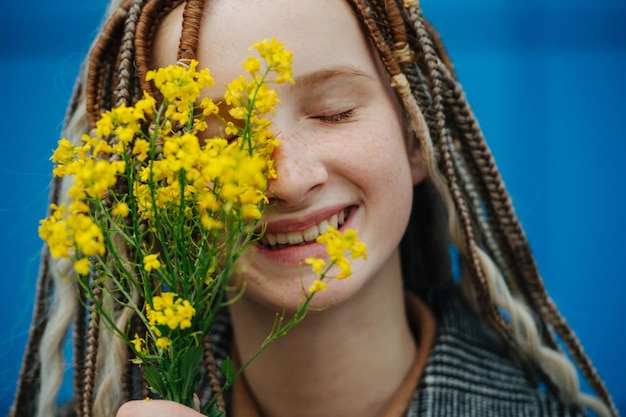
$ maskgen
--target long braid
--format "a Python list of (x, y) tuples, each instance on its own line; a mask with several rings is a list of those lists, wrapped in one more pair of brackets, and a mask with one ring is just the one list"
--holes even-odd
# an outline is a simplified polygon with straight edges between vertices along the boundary
[[(128, 401), (132, 399), (133, 385), (133, 379), (132, 368), (133, 364), (130, 360), (126, 360), (123, 364), (122, 371), (122, 401), (124, 402)], [(131, 359), (134, 352), (131, 346), (125, 344), (125, 349), (124, 356)]]
[(151, 83), (148, 83), (145, 79), (147, 72), (153, 68), (152, 59), (152, 47), (158, 26), (163, 17), (176, 7), (182, 4), (183, 0), (155, 0), (147, 3), (143, 9), (141, 17), (137, 25), (137, 33), (135, 41), (135, 62), (137, 70), (137, 75), (141, 89), (150, 92), (155, 98), (160, 96)]
[[(48, 324), (54, 288), (54, 283), (51, 268), (51, 259), (48, 247), (44, 246), (41, 255), (41, 261), (38, 276), (32, 323), (17, 385), (13, 404), (9, 414), (13, 416), (33, 415), (36, 402), (32, 401), (33, 395), (37, 395), (40, 391), (41, 371), (41, 359), (39, 353), (39, 349), (44, 332)], [(74, 86), (64, 121), (64, 131), (68, 127), (72, 115), (76, 110), (83, 95), (83, 84), (79, 81)], [(61, 179), (55, 176), (52, 180), (49, 201), (59, 203), (61, 190)], [(84, 72), (84, 65), (79, 74), (79, 80)]]
[[(513, 211), (511, 203), (492, 156), (487, 147), (477, 123), (468, 105), (461, 87), (457, 82), (450, 81), (449, 95), (446, 97), (455, 129), (460, 138), (459, 145), (463, 158), (460, 158), (470, 172), (472, 184), (476, 186), (480, 199), (473, 204), (484, 206), (486, 213), (484, 217), (490, 224), (482, 227), (493, 235), (498, 246), (488, 248), (512, 289), (521, 293), (526, 302), (541, 314), (542, 310), (541, 303), (541, 297), (537, 298), (528, 288), (529, 277), (524, 275), (524, 271), (534, 270), (535, 280), (540, 280), (525, 237), (518, 220)], [(517, 244), (523, 243), (527, 249), (527, 257), (522, 264), (511, 242), (512, 237)], [(548, 343), (555, 345), (546, 334)]]
[[(428, 34), (432, 43), (432, 45), (436, 53), (439, 58), (451, 75), (452, 79), (456, 80), (456, 75), (454, 70), (454, 66), (451, 59), (448, 55), (441, 39), (437, 31), (433, 27), (426, 19), (422, 19), (422, 23), (425, 30)], [(421, 13), (419, 5), (415, 4), (414, 8), (420, 15)]]
[[(53, 265), (48, 246), (44, 246), (41, 255), (41, 260), (38, 275), (32, 322), (14, 398), (13, 404), (9, 413), (10, 416), (35, 415), (37, 402), (32, 399), (40, 393), (42, 377), (41, 373), (42, 365), (39, 351), (45, 331), (49, 324), (49, 318), (51, 313), (52, 299), (55, 289)], [(86, 67), (83, 63), (80, 70), (69, 101), (63, 124), (63, 133), (71, 130), (73, 126), (73, 116), (84, 99), (84, 85), (83, 81)], [(62, 199), (63, 183), (61, 178), (53, 177), (48, 201), (59, 204)]]
[[(517, 240), (517, 242), (522, 244), (515, 247), (519, 259), (520, 253), (525, 261), (522, 268), (516, 268), (524, 273), (528, 271), (529, 267), (536, 270), (536, 268), (524, 235), (519, 224), (512, 211), (512, 206), (509, 199), (494, 163), (492, 163), (493, 159), (486, 148), (484, 141), (481, 141), (482, 149), (488, 155), (490, 163), (483, 165), (490, 171), (485, 177), (493, 180), (494, 184), (486, 188), (494, 191), (497, 195), (485, 200), (488, 202), (500, 203), (498, 209), (506, 211), (507, 224), (511, 225), (515, 230), (508, 230), (504, 231), (503, 235)], [(545, 307), (549, 300), (537, 273), (530, 277), (526, 274), (522, 282), (535, 288), (530, 292), (533, 302), (538, 306), (537, 310), (545, 315)], [(561, 332), (557, 327), (557, 331), (568, 347), (571, 342), (575, 342), (575, 348), (578, 355), (574, 354), (576, 362), (580, 365), (583, 358), (584, 362), (589, 362), (587, 357), (581, 358), (580, 344), (576, 340), (571, 330), (562, 319), (554, 306), (550, 302), (551, 312), (561, 318), (556, 325), (561, 327)], [(600, 382), (596, 375), (589, 378), (589, 369), (585, 363), (582, 367), (585, 374), (592, 384)], [(596, 391), (604, 397), (601, 393), (607, 391), (602, 388)], [(479, 161), (474, 154), (470, 161)], [(562, 332), (567, 332), (564, 338)], [(436, 82), (434, 88), (438, 87)], [(549, 317), (548, 321), (552, 322)]]
[[(112, 10), (111, 16), (102, 29), (103, 35), (94, 43), (90, 57), (86, 91), (87, 117), (92, 126), (103, 110), (115, 105), (128, 104), (134, 99), (136, 89), (134, 79), (132, 58), (134, 33), (138, 14), (144, 1), (126, 0), (118, 7)], [(102, 383), (98, 374), (99, 362), (103, 359), (98, 353), (100, 345), (100, 316), (95, 310), (95, 305), (101, 302), (102, 289), (95, 285), (93, 292), (94, 299), (88, 312), (88, 326), (86, 336), (86, 351), (83, 359), (75, 357), (75, 362), (79, 365), (76, 374), (83, 376), (75, 379), (75, 395), (80, 404), (78, 415), (84, 417), (94, 416), (95, 405), (99, 404), (98, 386)], [(123, 379), (118, 382), (123, 388), (127, 385)], [(126, 363), (120, 366), (128, 367)]]
[[(453, 115), (459, 113), (455, 105), (450, 103), (450, 98), (453, 94), (448, 82), (443, 95), (446, 102), (446, 114), (453, 119), (453, 122), (449, 124), (454, 138), (453, 145), (450, 149), (452, 154), (456, 172), (460, 181), (462, 190), (467, 200), (471, 215), (477, 229), (476, 241), (479, 247), (484, 247), (488, 254), (493, 259), (510, 286), (514, 294), (519, 294), (518, 280), (511, 279), (517, 272), (513, 254), (507, 245), (503, 245), (504, 238), (501, 228), (494, 227), (494, 219), (492, 205), (485, 201), (485, 194), (482, 182), (476, 179), (479, 174), (472, 158), (467, 156), (465, 143), (467, 132), (462, 128), (463, 124), (455, 124)], [(555, 347), (551, 337), (546, 335), (545, 339), (551, 346)], [(524, 300), (532, 307), (533, 303), (528, 301), (528, 297), (524, 293)], [(442, 66), (442, 72), (447, 73), (447, 69)], [(457, 82), (451, 82), (460, 89)], [(547, 327), (542, 324), (541, 328)]]
[(128, 0), (119, 8), (116, 9), (103, 28), (101, 36), (93, 46), (89, 58), (89, 68), (87, 76), (86, 91), (87, 114), (90, 126), (94, 126), (96, 121), (100, 116), (103, 109), (109, 108), (112, 104), (112, 89), (104, 87), (113, 83), (115, 76), (113, 73), (113, 68), (118, 58), (116, 51), (119, 49), (124, 27), (124, 23), (129, 4)]
[(485, 246), (490, 257), (494, 260), (505, 277), (512, 276), (513, 272), (509, 262), (502, 250), (498, 240), (488, 222), (490, 218), (485, 212), (483, 208), (482, 200), (475, 186), (473, 179), (474, 178), (472, 170), (467, 164), (461, 153), (457, 152), (453, 146), (452, 154), (455, 170), (458, 177), (472, 213), (473, 220), (474, 220), (478, 229), (477, 231), (480, 235), (480, 242)]
[[(450, 135), (446, 135), (447, 139), (443, 146), (449, 145), (448, 150), (451, 157), (453, 171), (452, 175), (457, 176), (461, 186), (457, 190), (460, 195), (459, 201), (467, 199), (473, 204), (466, 205), (466, 207), (470, 229), (472, 224), (476, 225), (481, 235), (474, 237), (473, 247), (480, 251), (476, 238), (481, 237), (481, 240), (485, 240), (492, 254), (499, 264), (505, 266), (505, 271), (507, 263), (502, 261), (504, 258), (494, 237), (483, 216), (480, 201), (474, 187), (472, 180), (455, 147), (458, 142), (453, 140)], [(449, 70), (451, 66), (449, 59), (445, 59), (449, 64), (437, 62), (442, 74), (449, 75)], [(435, 54), (439, 54), (443, 49), (437, 36), (432, 44)], [(412, 10), (410, 21), (418, 21), (419, 16), (416, 10)], [(422, 20), (424, 23), (423, 27), (426, 34), (430, 35), (433, 29)], [(478, 290), (478, 295), (483, 294), (489, 294), (488, 288), (484, 286)], [(448, 96), (445, 83), (441, 85), (442, 91), (440, 96)], [(498, 313), (500, 323), (507, 327), (502, 316)], [(454, 79), (454, 75), (450, 77), (441, 77), (444, 81), (448, 78)], [(466, 225), (465, 230), (469, 230)], [(425, 43), (422, 39), (421, 44)], [(516, 351), (517, 355), (521, 352)]]
[(196, 58), (200, 27), (203, 9), (205, 4), (205, 0), (186, 0), (183, 12), (182, 28), (177, 55), (177, 62), (187, 62), (192, 59)]
[(472, 282), (477, 293), (478, 303), (486, 320), (494, 325), (504, 337), (510, 338), (510, 329), (507, 322), (498, 310), (490, 297), (485, 276), (479, 259), (470, 216), (470, 212), (464, 199), (456, 177), (450, 148), (452, 144), (444, 110), (443, 96), (444, 82), (439, 66), (439, 62), (437, 54), (425, 25), (423, 16), (418, 12), (413, 23), (418, 40), (422, 48), (431, 84), (434, 117), (436, 124), (431, 134), (436, 138), (437, 147), (441, 150), (439, 165), (448, 185), (455, 208), (458, 215), (463, 232), (464, 245), (469, 262), (468, 266), (471, 272)]
[(74, 369), (73, 376), (74, 398), (74, 403), (76, 415), (80, 417), (82, 410), (82, 401), (84, 390), (84, 386), (82, 377), (85, 373), (86, 351), (87, 329), (86, 317), (87, 313), (86, 302), (84, 292), (79, 286), (77, 296), (79, 300), (77, 312), (74, 321), (73, 348), (73, 357)]
[[(518, 275), (523, 274), (532, 258), (524, 234), (513, 210), (511, 202), (492, 155), (488, 148), (476, 121), (468, 106), (461, 88), (457, 83), (450, 81), (452, 85), (449, 89), (449, 106), (452, 119), (458, 133), (462, 136), (459, 143), (473, 177), (473, 181), (478, 188), (482, 202), (485, 206), (486, 215), (491, 227), (496, 235), (502, 250), (506, 250), (507, 264), (513, 264), (515, 271), (519, 271)], [(516, 252), (515, 246), (525, 247), (524, 260), (520, 263), (519, 248)], [(522, 277), (509, 276), (513, 284), (519, 284), (525, 281)], [(528, 302), (533, 304), (533, 298), (528, 294)], [(446, 68), (441, 68), (443, 72)]]
[(136, 35), (136, 28), (143, 6), (147, 0), (131, 0), (126, 18), (124, 24), (123, 36), (121, 41), (119, 65), (118, 68), (118, 81), (115, 92), (116, 102), (116, 107), (124, 104), (128, 105), (137, 98), (135, 91), (138, 87), (136, 84), (136, 77), (133, 59), (135, 46), (134, 40)]
[[(200, 27), (205, 0), (186, 0), (183, 14), (181, 35), (177, 55), (177, 61), (183, 63), (187, 63), (192, 59), (196, 59)], [(213, 344), (209, 335), (203, 339), (203, 362), (205, 371), (213, 396), (217, 396), (221, 389), (215, 357)], [(223, 395), (219, 395), (216, 402), (218, 410), (225, 411), (225, 404)]]
[[(131, 0), (124, 3), (121, 8), (127, 9), (125, 14), (118, 14), (123, 17), (123, 24), (117, 24), (112, 30), (110, 41), (112, 45), (98, 44), (104, 50), (110, 47), (119, 47), (117, 62), (116, 78), (111, 77), (102, 81), (103, 90), (102, 97), (110, 96), (110, 101), (115, 102), (115, 106), (130, 105), (138, 99), (140, 95), (134, 63), (136, 28), (144, 6), (147, 0)], [(96, 378), (98, 391), (109, 391), (109, 387), (116, 386), (120, 387), (121, 401), (126, 401), (130, 399), (133, 388), (133, 373), (131, 369), (132, 363), (124, 359), (116, 373), (108, 372)], [(112, 344), (106, 347), (110, 352), (107, 358), (111, 356), (125, 358), (131, 355), (130, 347), (116, 343), (116, 339), (107, 338), (105, 343)], [(95, 397), (96, 403), (94, 409), (101, 413), (103, 409), (115, 404), (115, 400), (111, 402), (98, 393)], [(129, 319), (132, 324), (132, 318), (113, 307), (112, 314), (120, 316), (121, 324), (125, 326)], [(101, 100), (101, 111), (107, 103)], [(100, 59), (96, 53), (92, 53), (92, 58)], [(103, 360), (104, 365), (97, 366), (107, 368), (106, 360)], [(109, 200), (104, 203), (110, 206)], [(121, 30), (120, 34), (113, 32)], [(116, 39), (120, 39), (119, 45)]]
[(49, 266), (50, 258), (48, 248), (45, 247), (42, 254), (34, 308), (33, 318), (20, 373), (12, 408), (9, 414), (12, 416), (33, 415), (33, 411), (35, 404), (32, 400), (33, 394), (37, 395), (40, 389), (39, 387), (41, 375), (41, 363), (39, 355), (39, 348), (44, 331), (47, 324), (51, 303), (51, 297), (53, 289), (53, 282), (49, 270)]
[[(112, 291), (114, 284), (112, 280), (108, 280), (102, 284), (109, 288), (103, 288), (100, 304), (106, 312), (102, 319), (108, 320), (102, 328), (99, 340), (98, 352), (107, 354), (98, 354), (97, 361), (97, 371), (93, 405), (93, 417), (105, 417), (114, 414), (122, 403), (129, 399), (124, 391), (125, 372), (129, 364), (128, 346), (124, 341), (107, 328), (112, 326), (118, 329), (127, 329), (132, 315), (132, 310), (121, 306)], [(136, 290), (131, 295), (136, 303)]]
[(514, 264), (509, 270), (520, 271), (513, 284), (521, 289), (527, 301), (540, 314), (543, 321), (550, 324), (564, 343), (568, 351), (595, 392), (612, 408), (612, 412), (616, 415), (616, 409), (605, 386), (576, 336), (550, 298), (541, 279), (527, 240), (513, 207), (491, 153), (486, 145), (481, 132), (458, 83), (454, 83), (455, 120), (460, 126), (467, 125), (463, 129), (466, 134), (462, 143), (467, 144), (469, 156), (464, 159), (473, 162), (477, 171), (478, 181), (482, 183), (482, 201), (489, 210), (489, 218), (497, 231), (501, 248), (507, 248)]
[[(454, 165), (462, 185), (461, 189), (471, 203), (468, 207), (472, 215), (473, 220), (479, 227), (481, 240), (485, 240), (497, 261), (498, 265), (506, 269), (506, 263), (501, 261), (504, 257), (497, 245), (497, 241), (486, 222), (490, 216), (483, 216), (480, 201), (480, 197), (474, 188), (471, 171), (472, 167), (465, 166), (463, 158), (460, 158), (455, 146), (451, 146), (450, 150), (454, 161)], [(413, 93), (419, 101), (420, 107), (424, 111), (425, 117), (431, 124), (436, 124), (432, 112), (432, 99), (424, 76), (417, 62), (404, 69), (410, 82)], [(447, 54), (438, 34), (426, 20), (422, 19), (423, 26), (430, 39), (438, 57), (445, 66), (444, 71), (452, 80), (456, 79), (452, 63)], [(414, 2), (410, 9), (406, 10), (408, 21), (416, 21), (419, 17), (418, 5)], [(449, 91), (446, 87), (442, 93), (446, 104), (446, 111), (450, 106)], [(419, 43), (414, 43), (413, 47), (419, 50)], [(456, 139), (453, 144), (458, 146)]]
[(384, 25), (380, 25), (375, 12), (371, 5), (366, 0), (350, 0), (353, 7), (360, 15), (362, 19), (362, 23), (366, 26), (367, 31), (370, 35), (370, 39), (372, 40), (380, 55), (380, 58), (385, 68), (390, 75), (392, 77), (401, 73), (401, 71), (393, 55), (391, 46), (382, 31), (381, 27), (384, 28)]
[[(446, 74), (448, 85), (444, 97), (446, 101), (447, 114), (452, 118), (450, 125), (454, 132), (455, 136), (453, 151), (455, 166), (472, 210), (473, 217), (481, 236), (481, 241), (484, 245), (491, 259), (493, 259), (506, 280), (512, 294), (521, 294), (525, 302), (537, 311), (539, 310), (534, 300), (530, 298), (524, 286), (520, 286), (524, 281), (519, 279), (519, 268), (515, 262), (515, 255), (506, 243), (506, 236), (495, 217), (490, 199), (486, 195), (484, 184), (480, 179), (479, 169), (476, 165), (485, 166), (485, 163), (478, 163), (473, 156), (468, 154), (466, 143), (469, 141), (468, 136), (475, 136), (477, 131), (480, 135), (480, 130), (470, 111), (464, 112), (453, 98), (458, 97), (464, 97), (463, 90), (446, 67), (441, 67), (442, 72)], [(541, 339), (548, 346), (554, 350), (558, 350), (556, 342), (550, 332), (549, 327), (541, 317), (535, 317), (540, 320)], [(467, 121), (473, 120), (473, 124)], [(464, 106), (468, 107), (466, 101)]]
[[(464, 110), (465, 120), (471, 121), (473, 135), (477, 140), (462, 143), (477, 144), (480, 151), (478, 157), (474, 152), (468, 161), (476, 163), (478, 169), (482, 169), (480, 177), (482, 181), (492, 181), (482, 188), (490, 192), (479, 201), (487, 206), (487, 217), (491, 224), (496, 223), (496, 234), (500, 243), (497, 248), (511, 247), (512, 259), (519, 262), (512, 268), (505, 268), (509, 270), (521, 271), (522, 277), (512, 284), (521, 287), (526, 299), (540, 314), (542, 319), (552, 325), (585, 376), (601, 399), (608, 405), (614, 415), (617, 415), (616, 409), (602, 381), (584, 353), (578, 340), (550, 299), (540, 278), (525, 235), (515, 214), (507, 192), (477, 123), (465, 100), (462, 99), (460, 108)], [(456, 88), (457, 97), (465, 97), (458, 91), (462, 91), (456, 82), (451, 63), (439, 38), (430, 25), (424, 24), (424, 29), (430, 36), (435, 54), (443, 58), (437, 66), (440, 74), (444, 75), (443, 80), (449, 80)], [(432, 45), (422, 37), (419, 43), (427, 49)], [(442, 86), (438, 85), (437, 77), (432, 77), (433, 91)], [(509, 245), (503, 245), (502, 237), (510, 239)], [(504, 259), (504, 255), (496, 251), (495, 258)], [(548, 344), (554, 346), (553, 340), (548, 337)], [(436, 102), (440, 95), (433, 93)], [(485, 231), (492, 230), (482, 224)], [(419, 19), (415, 22), (425, 22), (425, 19)], [(429, 62), (428, 52), (425, 60)], [(508, 262), (500, 261), (505, 266)], [(495, 213), (496, 222), (492, 213)]]
[[(106, 104), (103, 98), (110, 97), (109, 100), (130, 105), (138, 97), (131, 91), (137, 86), (136, 90), (146, 89), (155, 96), (160, 97), (150, 84), (145, 82), (145, 75), (153, 66), (151, 59), (153, 41), (160, 22), (172, 9), (182, 4), (183, 0), (158, 0), (152, 1), (132, 0), (124, 5), (128, 10), (124, 15), (124, 21), (114, 17), (105, 29), (106, 36), (97, 43), (91, 55), (91, 65), (94, 69), (90, 74), (90, 85), (98, 87), (91, 92), (89, 101), (90, 123), (92, 127)], [(196, 57), (200, 26), (205, 0), (187, 0), (184, 6), (182, 32), (177, 57), (180, 63)], [(107, 73), (96, 69), (103, 67), (111, 60), (106, 51), (117, 52), (119, 69), (115, 77), (107, 78)], [(212, 350), (205, 353), (205, 366), (216, 372), (215, 360)], [(129, 387), (132, 382), (131, 371), (126, 369), (125, 387)], [(214, 395), (219, 389), (219, 385), (211, 384)]]
[[(118, 45), (115, 40), (113, 44), (119, 46), (116, 77), (103, 80), (103, 97), (110, 96), (111, 102), (115, 102), (117, 106), (124, 104), (131, 105), (140, 97), (140, 90), (134, 64), (136, 28), (146, 0), (131, 0), (122, 6), (128, 9), (124, 16), (123, 25), (117, 25), (115, 30), (122, 30), (120, 36), (116, 33), (112, 35), (112, 39), (121, 38)], [(131, 399), (134, 386), (132, 363), (126, 359), (132, 354), (130, 348), (116, 338), (108, 335), (100, 342), (107, 345), (108, 354), (103, 360), (98, 359), (96, 369), (104, 368), (102, 373), (96, 377), (96, 390), (92, 412), (99, 415), (105, 413), (109, 410), (116, 407), (118, 403)], [(113, 305), (111, 310), (113, 318), (117, 316), (116, 322), (117, 328), (123, 328), (132, 322), (132, 314)], [(105, 200), (105, 204), (110, 206), (111, 202)], [(103, 49), (108, 48), (102, 44)]]
[[(209, 385), (214, 396), (218, 394), (221, 389), (217, 367), (215, 360), (214, 349), (210, 335), (203, 338), (203, 346), (204, 350), (203, 357), (203, 363), (206, 376), (208, 379)], [(216, 403), (218, 410), (225, 411), (225, 403), (223, 394), (217, 397)]]
[(95, 307), (99, 301), (102, 289), (96, 285), (93, 290), (93, 300), (88, 312), (88, 327), (86, 341), (86, 353), (83, 380), (83, 389), (81, 413), (80, 417), (92, 417), (93, 400), (96, 374), (96, 367), (98, 350), (100, 317)]

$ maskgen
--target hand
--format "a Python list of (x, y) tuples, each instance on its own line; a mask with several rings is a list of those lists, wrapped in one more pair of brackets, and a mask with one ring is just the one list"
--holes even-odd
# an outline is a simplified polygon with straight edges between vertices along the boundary
[(139, 400), (125, 403), (121, 406), (116, 416), (117, 417), (174, 417), (206, 417), (196, 411), (183, 405), (171, 401), (159, 400)]

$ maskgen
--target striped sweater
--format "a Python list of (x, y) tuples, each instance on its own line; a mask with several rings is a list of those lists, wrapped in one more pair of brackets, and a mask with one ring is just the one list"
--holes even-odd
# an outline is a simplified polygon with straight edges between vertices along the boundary
[[(554, 394), (537, 387), (505, 352), (501, 343), (469, 307), (461, 296), (456, 286), (448, 286), (442, 289), (434, 290), (425, 299), (437, 319), (437, 336), (422, 376), (406, 413), (406, 417), (454, 417), (458, 416), (503, 417), (581, 417), (585, 415), (577, 406), (564, 403)], [(227, 315), (222, 315), (216, 324), (214, 338), (218, 365), (228, 352), (230, 337), (230, 328)], [(204, 400), (208, 399), (209, 390), (205, 390)]]
[(429, 303), (438, 318), (437, 336), (420, 382), (417, 387), (406, 416), (435, 417), (472, 416), (491, 417), (518, 416), (537, 417), (544, 416), (559, 417), (582, 416), (586, 415), (577, 406), (565, 404), (555, 395), (537, 387), (505, 352), (498, 340), (468, 306), (455, 287), (439, 291), (436, 296), (429, 297), (433, 301)]

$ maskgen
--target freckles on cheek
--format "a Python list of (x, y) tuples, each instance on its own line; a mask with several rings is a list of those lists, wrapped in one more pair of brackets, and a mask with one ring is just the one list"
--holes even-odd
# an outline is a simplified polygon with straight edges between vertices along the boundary
[(369, 150), (363, 155), (362, 164), (363, 169), (371, 176), (377, 177), (377, 183), (389, 185), (406, 180), (411, 181), (408, 157), (404, 145), (394, 138), (387, 136), (382, 136), (377, 139), (366, 139), (372, 141), (373, 146), (363, 147)]

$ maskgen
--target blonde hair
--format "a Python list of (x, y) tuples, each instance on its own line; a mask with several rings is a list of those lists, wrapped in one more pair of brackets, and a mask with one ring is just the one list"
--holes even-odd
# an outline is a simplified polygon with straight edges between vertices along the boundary
[[(444, 207), (434, 215), (440, 217), (427, 238), (437, 241), (437, 261), (448, 259), (448, 240), (457, 248), (461, 264), (461, 287), (465, 297), (482, 319), (496, 331), (509, 348), (510, 354), (524, 366), (536, 367), (563, 400), (590, 408), (601, 416), (617, 416), (617, 411), (608, 392), (574, 334), (547, 295), (523, 230), (517, 218), (495, 163), (454, 73), (452, 65), (436, 33), (423, 16), (416, 0), (349, 0), (356, 14), (376, 49), (405, 110), (411, 131), (418, 139), (427, 173), (427, 185), (438, 192), (430, 198), (434, 208)], [(121, 403), (127, 399), (125, 373), (129, 365), (127, 347), (98, 323), (98, 317), (79, 303), (80, 292), (71, 278), (71, 268), (63, 261), (52, 261), (44, 251), (35, 314), (12, 413), (16, 415), (53, 416), (63, 370), (62, 344), (72, 323), (75, 337), (75, 388), (77, 415), (103, 417), (113, 415)], [(150, 52), (155, 31), (162, 18), (174, 8), (184, 3), (183, 28), (178, 54), (178, 59), (194, 57), (204, 0), (113, 0), (107, 10), (106, 23), (92, 49), (89, 62), (79, 74), (63, 134), (75, 143), (90, 128), (103, 110), (123, 102), (132, 103), (147, 86), (142, 85), (143, 76), (150, 65)], [(598, 398), (581, 393), (575, 364), (557, 347), (555, 337), (560, 337), (574, 361), (597, 394)], [(59, 203), (66, 195), (63, 184), (55, 182), (51, 199)], [(114, 315), (119, 325), (124, 326), (132, 319), (127, 311), (116, 311)], [(38, 393), (37, 405), (27, 402), (30, 393)], [(446, 271), (440, 270), (440, 279), (445, 279)]]

